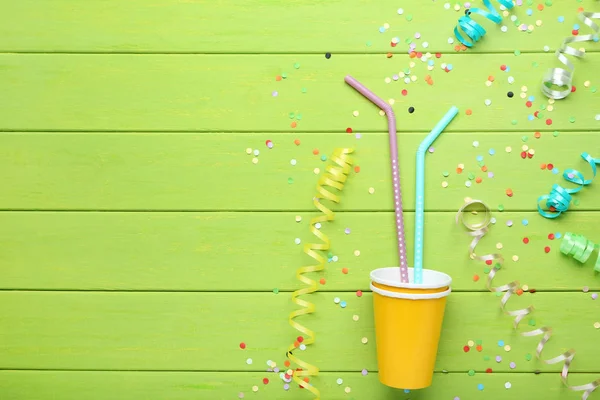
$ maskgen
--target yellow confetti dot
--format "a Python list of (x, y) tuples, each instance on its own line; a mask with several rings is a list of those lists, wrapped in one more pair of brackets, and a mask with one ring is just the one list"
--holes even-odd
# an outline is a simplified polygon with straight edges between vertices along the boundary
[(511, 346), (509, 345), (505, 345), (504, 348), (505, 351), (508, 352), (511, 350)]
[(387, 77), (384, 79), (385, 83), (389, 84), (390, 82), (391, 84), (391, 78)]
[(499, 242), (499, 243), (496, 244), (496, 248), (498, 249), (502, 249), (503, 248), (503, 244)]
[(548, 102), (550, 104), (554, 104), (555, 102), (555, 100), (553, 99), (549, 99)]
[(503, 13), (503, 17), (507, 17), (509, 16), (509, 12), (506, 10), (504, 10)]
[(353, 116), (355, 117), (359, 116), (359, 111), (355, 110), (354, 112), (353, 110)]
[(313, 170), (314, 174), (318, 175), (320, 173), (320, 169), (318, 168), (316, 168)]
[(350, 387), (346, 387), (344, 390), (346, 394), (347, 392), (347, 394), (351, 392), (351, 388)]
[(474, 345), (474, 341), (470, 340), (467, 342), (467, 343), (469, 347), (473, 347)]
[(517, 255), (513, 255), (512, 258), (513, 261), (516, 262), (520, 259), (519, 258)]
[(547, 106), (547, 110), (548, 112), (552, 112), (553, 111), (553, 107), (554, 106), (551, 105)]
[(507, 153), (511, 153), (512, 149), (510, 146), (507, 146), (505, 149), (505, 150)]
[(529, 149), (528, 153), (532, 155), (536, 154), (535, 153), (535, 150), (533, 149)]
[(275, 368), (277, 364), (273, 361), (272, 360), (269, 364), (269, 365), (271, 368)]
[(385, 116), (385, 112), (383, 110), (379, 110), (379, 115), (381, 116)]
[(410, 68), (414, 68), (416, 66), (415, 62), (411, 61), (409, 64), (409, 66)]
[(386, 30), (390, 28), (390, 27), (389, 23), (384, 23), (383, 26)]
[(302, 218), (302, 217), (298, 215), (298, 216), (295, 217), (296, 222), (301, 222)]
[(522, 86), (521, 89), (522, 92), (527, 92), (528, 89), (527, 86)]
[(543, 23), (543, 21), (541, 20), (537, 20), (536, 23), (536, 24), (539, 28)]
[(363, 344), (367, 344), (368, 343), (368, 339), (365, 337), (364, 336), (361, 340), (361, 341)]
[(288, 369), (286, 372), (287, 375), (291, 376), (293, 375), (293, 371), (292, 369)]
[(398, 74), (399, 78), (403, 78), (405, 77), (405, 73), (403, 72), (399, 72)]
[(520, 95), (521, 98), (524, 99), (528, 96), (527, 95), (525, 92), (522, 92)]
[(460, 163), (457, 167), (461, 169), (464, 169), (465, 165), (464, 167), (464, 164)]
[(461, 5), (457, 4), (454, 6), (454, 10), (457, 11), (459, 11), (461, 7), (459, 6)]
[(390, 105), (394, 105), (395, 103), (395, 99), (392, 98), (388, 100), (388, 102)]
[(412, 76), (410, 77), (412, 78), (410, 78), (412, 82), (416, 82), (418, 79), (418, 77), (414, 75)]
[(584, 82), (584, 85), (586, 88), (591, 86), (589, 85), (591, 84), (589, 80)]
[(471, 202), (472, 200), (473, 199), (469, 197), (465, 197), (464, 200), (465, 203)]
[(523, 145), (522, 147), (522, 151), (526, 151), (530, 148), (526, 145)]
[[(528, 25), (528, 29), (529, 31), (533, 31), (535, 29), (534, 25)], [(539, 26), (542, 24), (538, 25)]]
[(600, 329), (600, 322), (595, 322), (594, 324), (594, 328), (599, 329)]
[(374, 194), (375, 190), (373, 187), (370, 187), (368, 190), (368, 191), (370, 194)]
[(252, 153), (252, 149), (251, 148), (247, 148), (246, 151), (247, 154), (251, 154)]
[(522, 288), (522, 290), (526, 291), (530, 289), (529, 288), (528, 285), (523, 285)]
[(257, 392), (259, 390), (258, 385), (257, 387), (256, 385), (252, 387), (253, 392)]
[(358, 321), (359, 320), (359, 316), (357, 315), (353, 315), (353, 319), (354, 321)]
[(449, 184), (448, 183), (447, 181), (443, 181), (442, 184), (441, 184), (443, 188), (447, 188)]
[(578, 49), (580, 50), (578, 51), (585, 53), (586, 51), (586, 49), (582, 47)]
[(256, 164), (259, 162), (259, 159), (255, 157), (252, 159), (252, 161), (255, 165)]
[(359, 257), (361, 253), (360, 250), (355, 250), (354, 253), (354, 255), (358, 257), (358, 255)]
[(488, 80), (488, 81), (485, 82), (485, 84), (487, 87), (491, 87), (492, 83), (492, 82)]

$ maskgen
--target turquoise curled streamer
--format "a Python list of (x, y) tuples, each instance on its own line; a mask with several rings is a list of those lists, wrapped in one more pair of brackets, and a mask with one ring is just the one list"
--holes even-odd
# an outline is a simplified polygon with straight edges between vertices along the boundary
[[(594, 250), (600, 249), (600, 245), (596, 244), (582, 235), (573, 234), (567, 231), (564, 236), (560, 246), (560, 250), (563, 254), (572, 256), (576, 260), (583, 264), (590, 258)], [(594, 267), (594, 271), (600, 272), (600, 254), (599, 254)]]
[[(461, 17), (458, 21), (458, 25), (454, 29), (455, 36), (461, 43), (468, 47), (472, 47), (477, 42), (486, 34), (486, 30), (479, 24), (470, 17), (474, 14), (478, 14), (488, 19), (496, 24), (500, 24), (502, 20), (502, 16), (495, 9), (490, 0), (483, 0), (484, 5), (489, 11), (478, 8), (472, 8), (468, 9), (465, 16)], [(513, 0), (495, 0), (507, 9), (511, 10), (514, 6)], [(470, 43), (459, 31), (459, 27), (471, 41)]]
[[(580, 155), (585, 161), (589, 163), (593, 172), (593, 178), (586, 180), (581, 172), (573, 169), (568, 169), (564, 171), (563, 176), (569, 182), (579, 185), (578, 187), (570, 189), (566, 189), (557, 184), (553, 184), (551, 194), (540, 196), (538, 199), (538, 211), (543, 217), (551, 219), (558, 217), (562, 213), (568, 210), (570, 204), (572, 199), (571, 195), (580, 191), (583, 187), (591, 184), (597, 173), (596, 165), (600, 165), (600, 159), (595, 159), (587, 153), (585, 152)], [(546, 208), (550, 209), (550, 212), (543, 210), (539, 203), (545, 201)]]

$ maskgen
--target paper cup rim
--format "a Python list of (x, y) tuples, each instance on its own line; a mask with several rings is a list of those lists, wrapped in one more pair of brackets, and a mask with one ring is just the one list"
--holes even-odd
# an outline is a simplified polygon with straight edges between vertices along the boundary
[[(411, 283), (402, 283), (400, 280), (400, 274), (399, 267), (387, 267), (373, 270), (370, 274), (371, 281), (382, 285), (400, 288), (417, 289), (437, 289), (452, 285), (452, 279), (449, 275), (439, 271), (428, 269), (423, 269), (423, 284)], [(408, 268), (409, 277), (409, 281), (414, 281), (414, 268)]]
[(379, 288), (375, 286), (371, 282), (370, 286), (371, 292), (387, 297), (402, 299), (415, 300), (420, 300), (437, 299), (441, 298), (446, 297), (452, 292), (450, 287), (446, 290), (442, 292), (430, 293), (406, 293), (389, 291)]

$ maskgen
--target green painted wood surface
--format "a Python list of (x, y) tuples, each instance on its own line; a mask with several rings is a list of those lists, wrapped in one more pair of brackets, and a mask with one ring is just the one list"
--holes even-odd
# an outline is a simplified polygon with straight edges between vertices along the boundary
[[(256, 293), (122, 293), (40, 292), (0, 292), (2, 345), (0, 354), (5, 369), (111, 370), (234, 371), (264, 371), (268, 359), (283, 364), (287, 347), (297, 336), (285, 318), (294, 308), (289, 299), (289, 294)], [(560, 365), (548, 366), (534, 360), (526, 361), (525, 354), (532, 354), (539, 339), (518, 336), (512, 332), (512, 320), (498, 311), (499, 298), (489, 293), (454, 293), (449, 299), (436, 366), (437, 371), (465, 372), (471, 369), (482, 371), (489, 367), (499, 371), (510, 371), (509, 362), (514, 361), (518, 366), (517, 371), (560, 371)], [(301, 353), (304, 360), (318, 364), (322, 371), (377, 371), (371, 293), (359, 297), (349, 291), (314, 294), (311, 298), (319, 312), (304, 319), (316, 332), (318, 342)], [(569, 346), (576, 346), (579, 352), (572, 366), (572, 371), (593, 372), (597, 367), (597, 330), (593, 326), (600, 312), (600, 302), (592, 300), (589, 294), (581, 293), (536, 293), (518, 297), (509, 304), (515, 308), (534, 304), (536, 326), (555, 326), (555, 335), (545, 349), (547, 355), (558, 354)], [(468, 340), (483, 340), (484, 351), (462, 352)], [(334, 303), (335, 296), (347, 301), (347, 308), (342, 308)], [(501, 339), (513, 349), (508, 353), (496, 344)], [(501, 355), (504, 361), (496, 364), (495, 355)], [(240, 342), (248, 344), (246, 351), (239, 348)], [(527, 320), (521, 330), (532, 329)], [(367, 344), (360, 343), (364, 336), (369, 340)], [(246, 362), (248, 357), (254, 361), (250, 366)], [(359, 321), (353, 321), (353, 315), (359, 315)], [(490, 356), (491, 360), (485, 362), (484, 355)]]
[[(600, 219), (597, 182), (576, 195), (577, 204), (557, 220), (544, 220), (536, 212), (536, 199), (564, 178), (539, 168), (541, 163), (591, 172), (578, 155), (600, 149), (599, 95), (595, 91), (600, 60), (598, 45), (586, 44), (586, 59), (575, 60), (577, 93), (552, 105), (538, 92), (541, 78), (547, 67), (558, 66), (552, 52), (577, 22), (576, 9), (599, 10), (596, 0), (561, 0), (539, 13), (536, 0), (514, 12), (522, 23), (544, 22), (531, 33), (518, 32), (507, 18), (507, 33), (485, 20), (488, 35), (471, 51), (456, 53), (447, 40), (463, 11), (445, 10), (443, 2), (337, 0), (324, 2), (279, 1), (132, 0), (128, 1), (24, 0), (3, 3), (0, 18), (0, 339), (0, 398), (18, 400), (85, 399), (233, 399), (241, 392), (258, 399), (311, 398), (296, 387), (285, 394), (278, 376), (265, 372), (267, 359), (283, 364), (286, 347), (298, 335), (287, 323), (296, 268), (311, 262), (293, 240), (311, 241), (308, 229), (317, 174), (328, 165), (318, 158), (341, 146), (354, 147), (359, 173), (353, 171), (336, 209), (336, 220), (323, 226), (340, 261), (328, 264), (319, 293), (310, 297), (318, 312), (302, 320), (317, 332), (317, 342), (302, 353), (323, 371), (313, 382), (327, 399), (502, 399), (511, 396), (556, 400), (581, 398), (561, 386), (559, 368), (524, 359), (534, 351), (538, 339), (519, 337), (498, 307), (499, 299), (485, 290), (484, 266), (467, 258), (468, 236), (454, 224), (454, 213), (467, 197), (483, 199), (493, 207), (497, 221), (477, 252), (501, 251), (508, 260), (498, 275), (498, 284), (516, 279), (539, 292), (511, 299), (510, 309), (533, 304), (535, 326), (551, 325), (556, 332), (544, 353), (549, 357), (574, 346), (577, 350), (571, 384), (580, 384), (599, 377), (597, 340), (600, 302), (590, 297), (600, 289), (599, 275), (558, 252), (559, 240), (548, 240), (548, 233), (574, 231), (600, 243), (597, 228)], [(432, 388), (405, 394), (377, 382), (371, 295), (367, 289), (370, 269), (395, 264), (386, 119), (342, 81), (350, 73), (393, 104), (399, 120), (399, 147), (407, 230), (413, 230), (414, 155), (418, 144), (451, 104), (462, 111), (427, 157), (425, 264), (450, 273), (454, 279)], [(444, 53), (431, 72), (423, 62), (406, 56), (406, 41), (419, 31), (418, 49)], [(407, 69), (418, 79), (409, 85), (384, 80)], [(484, 352), (462, 352), (469, 339), (484, 342)], [(476, 165), (479, 154), (495, 177), (487, 178)], [(523, 144), (535, 150), (534, 159), (520, 159)], [(531, 109), (520, 96), (523, 85), (534, 99)], [(254, 165), (246, 149), (260, 149), (259, 163)], [(466, 189), (469, 172), (484, 180)], [(336, 296), (349, 302), (344, 310), (333, 303)], [(496, 345), (499, 339), (513, 346), (509, 353)], [(485, 355), (504, 357), (501, 363), (483, 360)], [(395, 49), (389, 46), (394, 35), (402, 41)], [(441, 62), (454, 65), (451, 72), (442, 71)], [(466, 165), (461, 176), (454, 171), (460, 162)], [(386, 22), (392, 26), (383, 34), (377, 31)], [(272, 151), (265, 147), (266, 139), (275, 142)], [(363, 136), (347, 135), (348, 126)], [(536, 110), (544, 115), (527, 121)], [(435, 85), (424, 82), (430, 74)]]
[[(116, 213), (96, 212), (2, 212), (0, 218), (0, 261), (3, 266), (1, 289), (97, 290), (242, 291), (296, 290), (295, 269), (312, 261), (302, 252), (303, 244), (314, 241), (307, 228), (312, 213), (237, 213), (215, 212), (207, 213), (155, 212)], [(548, 240), (547, 235), (566, 225), (576, 227), (577, 232), (593, 239), (600, 216), (598, 212), (574, 212), (565, 214), (560, 222), (539, 218), (535, 212), (521, 213), (495, 213), (497, 221), (491, 234), (482, 241), (478, 251), (487, 253), (497, 251), (496, 244), (501, 243), (508, 262), (498, 276), (499, 280), (517, 280), (539, 291), (580, 290), (585, 286), (600, 291), (600, 282), (595, 278), (591, 261), (584, 265), (559, 253), (560, 240)], [(321, 230), (331, 238), (333, 252), (340, 260), (328, 265), (325, 272), (309, 276), (327, 279), (321, 290), (369, 290), (368, 273), (375, 268), (395, 265), (393, 212), (339, 212), (334, 222), (325, 225)], [(425, 261), (428, 266), (446, 271), (453, 277), (453, 291), (486, 291), (484, 281), (474, 282), (473, 275), (484, 276), (484, 268), (468, 258), (466, 250), (471, 238), (454, 224), (454, 213), (430, 213), (426, 215), (426, 227), (436, 227), (425, 231)], [(406, 213), (407, 231), (414, 230), (414, 213)], [(248, 264), (248, 255), (261, 262)], [(295, 215), (303, 216), (302, 223), (295, 222)], [(514, 219), (515, 225), (509, 228), (505, 222)], [(551, 246), (551, 253), (544, 254), (544, 246)], [(343, 233), (346, 227), (352, 228), (350, 236)], [(532, 241), (526, 245), (521, 241), (525, 236)], [(408, 249), (408, 258), (412, 259), (413, 247)], [(295, 244), (295, 237), (303, 240), (299, 246)], [(519, 256), (518, 262), (511, 261), (514, 254)], [(521, 225), (523, 220), (531, 221), (527, 226)], [(342, 268), (348, 268), (348, 274), (342, 274)], [(353, 254), (355, 250), (361, 251), (358, 257)], [(236, 279), (223, 279), (224, 274)]]
[[(289, 113), (302, 114), (296, 131), (345, 133), (347, 126), (359, 132), (378, 130), (387, 132), (386, 121), (377, 110), (344, 82), (344, 76), (351, 74), (384, 99), (395, 99), (400, 132), (428, 132), (452, 104), (463, 110), (472, 109), (473, 115), (459, 117), (448, 131), (463, 131), (584, 130), (599, 129), (600, 121), (595, 120), (600, 101), (583, 83), (595, 77), (593, 71), (600, 69), (600, 53), (588, 54), (575, 75), (575, 84), (581, 87), (577, 100), (569, 98), (555, 105), (555, 110), (531, 122), (526, 118), (546, 102), (538, 90), (543, 74), (558, 63), (552, 53), (524, 54), (518, 57), (505, 54), (444, 54), (433, 71), (428, 71), (426, 62), (417, 61), (411, 73), (419, 79), (408, 86), (398, 82), (386, 84), (384, 79), (409, 68), (411, 59), (404, 55), (389, 59), (384, 55), (346, 55), (327, 59), (322, 55), (307, 54), (289, 55), (196, 55), (0, 54), (0, 80), (4, 101), (0, 114), (0, 130), (151, 131), (184, 131), (219, 132), (223, 131), (270, 132), (291, 132)], [(523, 85), (538, 99), (533, 108), (527, 108), (519, 95)], [(448, 74), (440, 68), (442, 62), (453, 64), (453, 70)], [(496, 76), (495, 84), (488, 88), (485, 83), (490, 75)], [(511, 74), (500, 71), (502, 64), (510, 64)], [(427, 84), (424, 77), (429, 74), (436, 83), (432, 86)], [(22, 112), (23, 106), (35, 111), (35, 117)], [(289, 78), (276, 82), (276, 76), (286, 72)], [(511, 99), (505, 95), (511, 89), (518, 94)], [(553, 117), (553, 125), (549, 128), (544, 121)], [(409, 93), (404, 99), (400, 92), (406, 87)], [(407, 112), (409, 105), (417, 109), (412, 115)], [(509, 74), (515, 78), (514, 85), (507, 82)], [(494, 100), (488, 108), (484, 103), (486, 99)], [(360, 112), (359, 118), (352, 117), (355, 110)], [(276, 98), (270, 94), (274, 91), (280, 92)], [(436, 107), (430, 107), (434, 97)]]
[[(195, 400), (199, 398), (236, 398), (238, 392), (249, 392), (253, 386), (259, 386), (258, 392), (252, 397), (275, 400), (292, 397), (294, 393), (282, 393), (281, 385), (275, 382), (273, 373), (211, 372), (207, 373), (179, 372), (83, 372), (61, 371), (0, 371), (0, 389), (7, 400), (45, 400), (48, 392), (57, 397), (66, 400), (78, 400), (84, 397), (91, 400), (103, 400), (109, 397), (116, 400), (127, 400), (131, 398), (142, 398), (150, 400)], [(421, 391), (413, 391), (407, 394), (400, 390), (392, 389), (380, 384), (374, 372), (364, 377), (359, 373), (323, 372), (315, 380), (322, 389), (323, 398), (341, 400), (373, 398), (387, 400), (426, 400), (457, 395), (467, 398), (491, 397), (494, 393), (509, 394), (521, 397), (541, 398), (551, 400), (575, 400), (580, 398), (576, 393), (568, 391), (557, 382), (556, 373), (535, 375), (520, 373), (505, 374), (501, 373), (488, 374), (482, 373), (471, 377), (464, 373), (434, 374), (434, 385)], [(593, 380), (594, 374), (574, 374), (573, 383)], [(477, 386), (480, 382), (485, 385), (484, 393), (479, 392)], [(511, 389), (506, 391), (505, 382), (511, 382)], [(271, 380), (265, 386), (262, 381), (266, 377)], [(338, 377), (344, 381), (340, 386), (336, 382)], [(345, 394), (345, 387), (350, 387), (351, 393)], [(215, 393), (220, 393), (219, 397), (215, 397)]]
[[(360, 174), (352, 172), (341, 202), (334, 209), (342, 211), (393, 211), (390, 165), (385, 155), (389, 151), (387, 133), (365, 133), (360, 140), (344, 133), (316, 134), (249, 133), (245, 134), (69, 133), (20, 133), (4, 133), (0, 138), (0, 185), (12, 189), (0, 192), (0, 209), (12, 210), (128, 210), (273, 211), (290, 210), (315, 211), (312, 201), (317, 179), (314, 168), (324, 171), (326, 164), (319, 157), (331, 155), (335, 147), (350, 147), (356, 150), (355, 165), (360, 166)], [(575, 168), (592, 177), (591, 167), (579, 157), (583, 151), (592, 152), (600, 147), (596, 136), (582, 132), (567, 132), (556, 137), (546, 132), (540, 139), (534, 139), (532, 130), (512, 133), (449, 133), (435, 142), (437, 151), (427, 156), (426, 209), (433, 211), (453, 211), (458, 209), (465, 197), (482, 198), (494, 208), (502, 204), (507, 211), (536, 211), (538, 196), (549, 193), (554, 183), (574, 188), (559, 175), (540, 169), (540, 163), (553, 163), (558, 169)], [(425, 134), (401, 134), (399, 138), (400, 167), (405, 209), (414, 211), (414, 155)], [(573, 209), (598, 211), (597, 192), (587, 187), (574, 197), (580, 202)], [(524, 160), (519, 155), (524, 143), (536, 151), (534, 158)], [(485, 164), (495, 175), (490, 179), (480, 170), (476, 158), (483, 155)], [(484, 182), (465, 188), (469, 173), (482, 177)], [(260, 150), (259, 163), (255, 165), (246, 153), (247, 148)], [(466, 168), (460, 176), (455, 170), (461, 162)], [(270, 151), (265, 145), (265, 140), (272, 140), (275, 145)], [(505, 195), (506, 188), (512, 188), (514, 195), (511, 199)], [(442, 181), (449, 182), (449, 188), (441, 188)], [(472, 147), (475, 140), (481, 144), (479, 148)], [(320, 155), (313, 155), (313, 149), (319, 149)], [(300, 140), (300, 147), (294, 144), (295, 138)], [(291, 165), (292, 158), (297, 161), (296, 167)], [(447, 178), (442, 175), (444, 171), (451, 173)], [(487, 153), (495, 148), (494, 157)], [(507, 145), (512, 148), (511, 153), (506, 152)], [(368, 193), (372, 186), (375, 194)]]

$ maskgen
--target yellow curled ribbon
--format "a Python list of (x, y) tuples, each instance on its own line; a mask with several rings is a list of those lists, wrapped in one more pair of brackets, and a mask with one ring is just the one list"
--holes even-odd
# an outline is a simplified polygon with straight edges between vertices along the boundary
[[(469, 255), (471, 259), (484, 261), (489, 265), (496, 262), (488, 275), (487, 284), (487, 289), (493, 292), (505, 292), (500, 301), (500, 307), (505, 314), (514, 317), (513, 327), (516, 331), (523, 318), (534, 311), (534, 307), (531, 305), (525, 308), (516, 310), (507, 310), (507, 304), (511, 296), (519, 290), (520, 284), (517, 280), (495, 288), (492, 283), (504, 260), (501, 254), (490, 254), (478, 256), (474, 252), (478, 243), (488, 232), (491, 221), (491, 212), (488, 206), (480, 200), (471, 200), (463, 205), (457, 212), (455, 220), (457, 224), (461, 223), (468, 229), (468, 234), (474, 238), (469, 247)], [(592, 392), (600, 386), (600, 378), (587, 384), (576, 386), (568, 386), (568, 375), (570, 367), (575, 355), (575, 350), (571, 349), (550, 359), (542, 359), (541, 354), (546, 344), (552, 336), (552, 327), (543, 327), (531, 331), (519, 333), (523, 336), (529, 337), (534, 336), (542, 336), (536, 348), (536, 357), (546, 364), (555, 364), (563, 361), (561, 376), (562, 383), (572, 391), (583, 391), (582, 400), (586, 400)], [(482, 221), (477, 223), (467, 223), (463, 217), (474, 204), (483, 209), (484, 216)], [(470, 211), (475, 215), (478, 211)]]
[[(335, 149), (331, 159), (335, 165), (327, 166), (325, 174), (321, 176), (317, 184), (317, 195), (313, 198), (314, 206), (324, 214), (311, 219), (310, 230), (322, 243), (309, 243), (304, 246), (304, 252), (316, 261), (317, 265), (304, 266), (297, 269), (296, 278), (307, 286), (292, 292), (292, 302), (301, 307), (289, 314), (289, 324), (303, 335), (303, 344), (309, 345), (315, 342), (315, 335), (313, 331), (295, 321), (294, 318), (315, 312), (315, 305), (308, 301), (298, 298), (302, 295), (313, 293), (318, 289), (317, 282), (302, 274), (324, 270), (326, 260), (319, 251), (327, 251), (330, 247), (330, 242), (327, 236), (314, 226), (318, 223), (334, 220), (334, 212), (321, 203), (322, 198), (339, 204), (340, 197), (325, 188), (331, 187), (341, 191), (350, 172), (353, 161), (349, 155), (354, 150), (343, 148)], [(319, 369), (295, 356), (293, 352), (298, 346), (298, 341), (289, 346), (287, 356), (290, 361), (298, 365), (302, 369), (294, 371), (292, 375), (295, 382), (315, 395), (315, 399), (320, 399), (320, 393), (317, 388), (304, 381), (302, 377), (314, 376), (318, 375)]]

